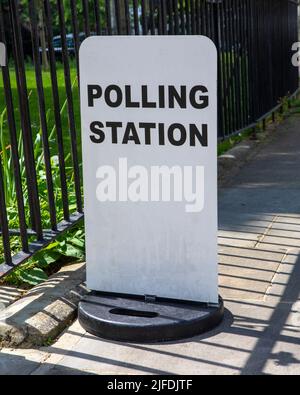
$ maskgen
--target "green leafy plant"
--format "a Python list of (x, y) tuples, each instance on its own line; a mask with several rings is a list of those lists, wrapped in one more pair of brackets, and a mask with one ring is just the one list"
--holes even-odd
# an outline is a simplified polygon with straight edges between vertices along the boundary
[(49, 245), (48, 247), (40, 251), (30, 260), (17, 268), (6, 277), (6, 282), (17, 286), (21, 286), (25, 284), (32, 286), (38, 285), (48, 279), (48, 276), (54, 272), (57, 266), (59, 267), (63, 264), (71, 260), (84, 260), (85, 248), (84, 233), (83, 229), (79, 228), (68, 232), (68, 233)]

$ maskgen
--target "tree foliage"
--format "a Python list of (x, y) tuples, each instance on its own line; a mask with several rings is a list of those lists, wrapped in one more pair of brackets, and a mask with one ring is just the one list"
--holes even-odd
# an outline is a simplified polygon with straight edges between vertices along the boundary
[[(72, 17), (70, 4), (70, 0), (49, 0), (51, 5), (53, 22), (53, 28), (54, 34), (60, 34), (59, 22), (59, 18), (57, 8), (57, 1), (62, 1), (64, 6), (64, 10), (66, 27), (67, 32), (70, 33), (72, 32)], [(29, 9), (28, 0), (19, 0), (20, 8), (20, 14), (22, 23), (28, 26), (30, 22), (29, 13)], [(79, 26), (79, 31), (84, 31), (84, 17), (83, 4), (82, 0), (75, 0)], [(94, 8), (93, 4), (89, 1), (89, 22), (91, 30), (95, 30), (95, 21)], [(100, 17), (102, 21), (102, 24), (104, 24), (105, 18), (105, 1), (99, 1)], [(36, 4), (36, 8), (37, 14), (43, 14), (43, 0), (35, 0)], [(39, 17), (39, 24), (43, 24), (43, 22)]]

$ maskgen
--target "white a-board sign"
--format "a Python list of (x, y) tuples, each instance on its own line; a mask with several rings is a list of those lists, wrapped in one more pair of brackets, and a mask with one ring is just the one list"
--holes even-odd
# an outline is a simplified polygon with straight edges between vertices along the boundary
[(84, 41), (80, 49), (80, 77), (86, 241), (87, 284), (90, 289), (98, 291), (142, 295), (154, 295), (160, 297), (214, 303), (218, 303), (217, 270), (217, 54), (213, 43), (204, 36), (132, 37), (91, 37)]

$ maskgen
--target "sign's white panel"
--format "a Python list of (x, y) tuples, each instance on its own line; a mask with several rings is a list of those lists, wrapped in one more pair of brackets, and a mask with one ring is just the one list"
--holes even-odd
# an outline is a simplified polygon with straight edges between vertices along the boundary
[(85, 209), (87, 276), (87, 284), (90, 289), (111, 292), (134, 294), (148, 294), (163, 297), (218, 303), (217, 270), (217, 54), (214, 45), (208, 38), (201, 36), (123, 37), (92, 37), (85, 40), (80, 49), (80, 78)]

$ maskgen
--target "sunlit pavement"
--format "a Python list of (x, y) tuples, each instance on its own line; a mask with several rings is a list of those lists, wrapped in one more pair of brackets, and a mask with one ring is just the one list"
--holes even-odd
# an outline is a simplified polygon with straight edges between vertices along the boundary
[(220, 293), (224, 298), (226, 310), (223, 323), (216, 329), (204, 335), (183, 341), (156, 345), (142, 344), (123, 344), (100, 340), (84, 332), (77, 321), (52, 345), (39, 350), (2, 350), (0, 357), (0, 373), (5, 374), (219, 374), (300, 374), (300, 368), (300, 215), (300, 116), (294, 115), (283, 123), (267, 145), (235, 176), (230, 185), (220, 191), (219, 206), (219, 237)]

